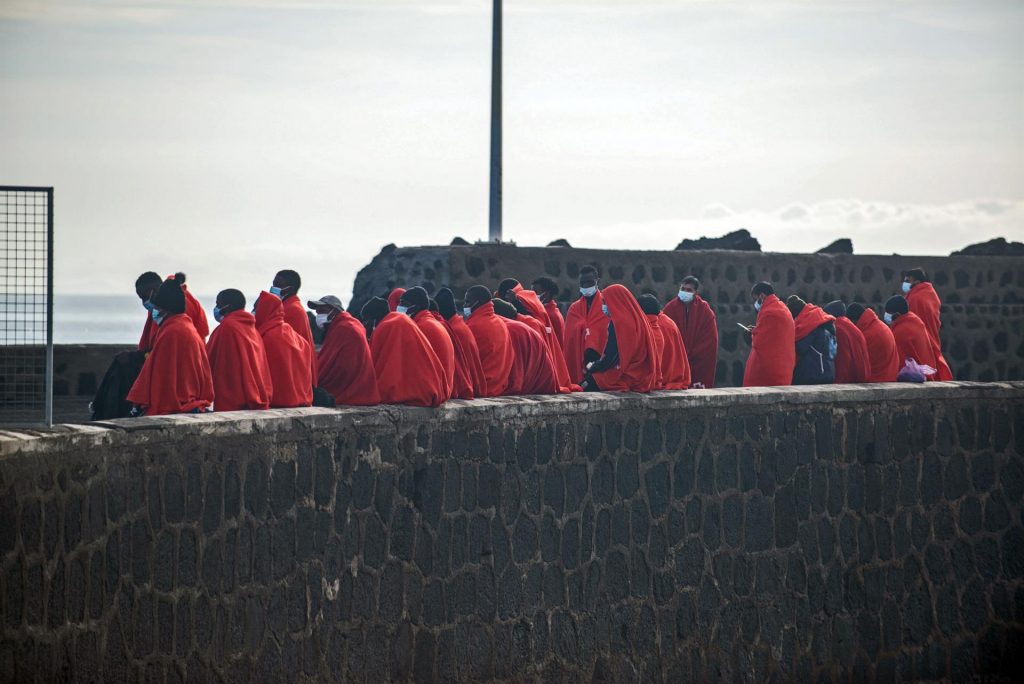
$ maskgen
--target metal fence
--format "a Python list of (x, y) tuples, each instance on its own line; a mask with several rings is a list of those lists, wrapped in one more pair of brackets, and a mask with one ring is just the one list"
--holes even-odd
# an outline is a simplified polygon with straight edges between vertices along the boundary
[(0, 186), (0, 323), (0, 425), (15, 426), (52, 425), (53, 345), (53, 187)]

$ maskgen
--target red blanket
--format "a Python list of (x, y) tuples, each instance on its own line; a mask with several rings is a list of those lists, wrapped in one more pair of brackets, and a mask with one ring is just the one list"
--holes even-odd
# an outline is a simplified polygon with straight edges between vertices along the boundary
[(492, 302), (486, 302), (474, 310), (466, 322), (476, 341), (484, 374), (486, 393), (478, 396), (494, 397), (504, 395), (508, 387), (509, 377), (514, 359), (514, 353), (507, 328), (499, 317), (495, 314)]
[(307, 343), (311, 352), (309, 356), (310, 364), (310, 377), (314, 379), (318, 378), (316, 349), (311, 330), (309, 318), (300, 298), (296, 296), (290, 296), (282, 302), (285, 322), (293, 328)]
[(870, 366), (866, 382), (895, 382), (902, 365), (897, 349), (895, 340), (892, 332), (888, 326), (880, 320), (872, 309), (866, 308), (857, 321), (857, 326), (864, 336), (867, 348)]
[(685, 346), (680, 333), (674, 322), (663, 313), (658, 314), (659, 326), (664, 342), (664, 348), (660, 355), (663, 384), (663, 388), (669, 390), (684, 390), (690, 387), (692, 380), (692, 372), (688, 360)]
[(262, 338), (256, 328), (255, 317), (247, 311), (232, 311), (226, 315), (212, 333), (206, 345), (216, 399), (215, 411), (257, 410), (269, 408), (273, 389), (272, 378)]
[(298, 332), (285, 322), (283, 302), (277, 297), (264, 291), (257, 300), (255, 317), (257, 329), (262, 337), (272, 377), (273, 389), (271, 399), (271, 408), (286, 408), (312, 405), (312, 370), (313, 364), (310, 359), (313, 355), (313, 349)]
[(445, 387), (444, 401), (452, 397), (455, 375), (455, 352), (453, 343), (447, 329), (430, 310), (424, 310), (416, 313), (412, 320), (426, 337), (442, 366)]
[(376, 327), (370, 344), (382, 403), (430, 407), (436, 407), (442, 404), (446, 398), (444, 370), (427, 338), (407, 314), (390, 313)]
[(942, 355), (937, 343), (928, 332), (922, 320), (915, 314), (911, 312), (900, 316), (893, 322), (892, 329), (902, 366), (904, 361), (909, 358), (913, 359), (919, 364), (930, 366), (938, 370), (935, 374), (927, 376), (927, 380), (947, 381), (953, 379), (950, 369)]
[(192, 321), (185, 313), (168, 316), (157, 328), (156, 339), (140, 373), (127, 396), (127, 401), (144, 408), (146, 415), (159, 415), (191, 412), (196, 409), (207, 409), (214, 401), (214, 386), (205, 346)]
[(766, 297), (757, 317), (757, 322), (752, 333), (751, 351), (745, 368), (743, 386), (784, 386), (791, 385), (795, 362), (795, 329), (793, 317), (786, 305), (774, 294)]
[(863, 334), (852, 321), (844, 317), (835, 318), (837, 350), (835, 361), (835, 383), (862, 383), (867, 382), (870, 375), (870, 361), (866, 341)]
[(529, 317), (540, 323), (540, 332), (548, 349), (561, 393), (567, 393), (581, 390), (578, 386), (573, 387), (565, 360), (562, 344), (553, 327), (546, 308), (534, 291), (525, 289), (518, 285), (513, 290), (528, 312)]
[[(204, 311), (199, 301), (191, 294), (186, 285), (182, 285), (181, 288), (185, 295), (186, 308), (185, 313), (192, 321), (196, 331), (202, 340), (206, 340), (209, 334), (209, 325)], [(139, 350), (146, 351), (152, 349), (158, 329), (149, 311), (146, 311), (146, 320), (139, 344)]]
[(480, 358), (480, 353), (475, 338), (461, 315), (456, 314), (446, 321), (452, 334), (453, 342), (455, 346), (457, 366), (463, 368), (470, 383), (471, 391), (468, 396), (459, 395), (458, 398), (469, 399), (477, 397), (487, 396), (486, 382)]
[(599, 290), (592, 298), (588, 309), (587, 299), (582, 296), (570, 306), (565, 321), (565, 341), (563, 349), (569, 377), (573, 383), (578, 384), (583, 380), (584, 354), (587, 349), (594, 350), (599, 357), (603, 352), (607, 341), (608, 320), (602, 313), (603, 296)]
[(565, 340), (565, 320), (557, 304), (554, 300), (548, 300), (544, 305), (554, 333), (559, 342), (564, 348)]
[(658, 380), (658, 359), (654, 341), (647, 319), (633, 295), (623, 285), (613, 284), (602, 290), (603, 301), (608, 307), (615, 330), (619, 356), (619, 361), (616, 367), (594, 374), (598, 386), (604, 391), (648, 392), (656, 388)]
[(708, 303), (696, 294), (690, 305), (683, 304), (676, 296), (664, 306), (663, 313), (675, 323), (680, 333), (686, 350), (693, 383), (701, 383), (707, 388), (714, 388), (718, 349), (718, 333), (716, 316)]
[(515, 355), (510, 375), (510, 380), (505, 394), (511, 395), (558, 394), (558, 385), (548, 349), (540, 333), (524, 322), (502, 318), (501, 320), (506, 326)]
[(819, 327), (829, 322), (834, 322), (835, 318), (816, 305), (807, 302), (794, 321), (794, 343), (802, 339)]
[(326, 326), (324, 338), (318, 357), (318, 385), (333, 396), (337, 405), (377, 405), (380, 400), (372, 358), (364, 327), (357, 319), (346, 312), (340, 312)]
[(929, 334), (941, 348), (940, 328), (941, 328), (940, 316), (941, 302), (931, 282), (922, 282), (912, 287), (906, 298), (910, 312), (916, 314), (920, 318)]

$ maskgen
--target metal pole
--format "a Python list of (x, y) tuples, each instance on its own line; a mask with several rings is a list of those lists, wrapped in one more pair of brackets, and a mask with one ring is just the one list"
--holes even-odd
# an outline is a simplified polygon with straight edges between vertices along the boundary
[(500, 242), (502, 238), (502, 71), (502, 0), (493, 1), (492, 69), (491, 96), (491, 123), (489, 241)]
[(53, 375), (54, 371), (53, 352), (53, 298), (54, 240), (53, 201), (54, 192), (51, 186), (47, 191), (47, 273), (46, 280), (47, 284), (46, 315), (46, 359), (45, 382), (45, 422), (48, 427), (53, 425)]

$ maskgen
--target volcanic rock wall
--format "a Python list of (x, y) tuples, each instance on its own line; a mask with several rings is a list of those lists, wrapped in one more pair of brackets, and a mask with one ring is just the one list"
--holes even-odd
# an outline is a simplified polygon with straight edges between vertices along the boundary
[(726, 251), (644, 251), (519, 247), (507, 245), (477, 245), (469, 246), (397, 248), (389, 245), (358, 275), (354, 288), (353, 307), (356, 311), (370, 296), (386, 294), (392, 287), (424, 286), (431, 292), (447, 284), (460, 296), (471, 285), (481, 283), (493, 289), (502, 278), (515, 277), (528, 286), (532, 279), (542, 275), (552, 277), (562, 288), (559, 299), (563, 309), (578, 296), (576, 277), (581, 266), (592, 263), (600, 269), (603, 283), (620, 282), (637, 294), (653, 293), (664, 302), (675, 296), (682, 277), (695, 274), (702, 282), (701, 295), (710, 302), (719, 317), (720, 343), (717, 383), (721, 386), (740, 386), (749, 349), (735, 323), (751, 324), (756, 319), (749, 292), (754, 282), (770, 280), (782, 297), (795, 292), (808, 301), (824, 304), (834, 299), (862, 302), (877, 308), (900, 289), (901, 271), (922, 266), (930, 275), (943, 303), (942, 348), (958, 380), (1024, 380), (1024, 257), (921, 257), (762, 253)]

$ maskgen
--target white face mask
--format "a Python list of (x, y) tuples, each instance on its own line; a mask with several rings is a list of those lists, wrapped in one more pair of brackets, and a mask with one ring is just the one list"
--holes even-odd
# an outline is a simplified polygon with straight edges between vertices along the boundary
[(754, 303), (754, 307), (756, 311), (757, 311), (761, 310), (762, 304), (761, 300), (755, 300)]
[(328, 314), (324, 314), (318, 313), (315, 317), (316, 324), (318, 328), (323, 329), (328, 322)]
[(580, 291), (581, 295), (588, 298), (594, 296), (597, 292), (597, 285), (589, 287), (580, 287)]
[(909, 293), (912, 287), (911, 283), (907, 282), (903, 282), (902, 285), (902, 290), (904, 294), (905, 294)]
[(893, 321), (893, 318), (891, 313), (887, 312), (885, 312), (883, 318), (885, 323), (891, 325)]
[(471, 307), (464, 307), (463, 312), (463, 314), (465, 318), (469, 318), (472, 314), (473, 310)]
[(684, 290), (680, 290), (678, 294), (678, 298), (684, 303), (689, 303), (693, 301), (695, 294)]
[(396, 307), (396, 313), (402, 314), (406, 314), (408, 311), (408, 306), (399, 305), (397, 306)]

